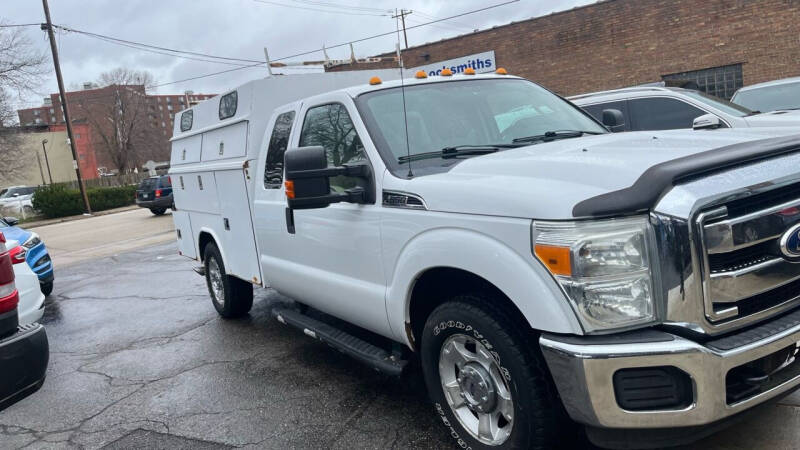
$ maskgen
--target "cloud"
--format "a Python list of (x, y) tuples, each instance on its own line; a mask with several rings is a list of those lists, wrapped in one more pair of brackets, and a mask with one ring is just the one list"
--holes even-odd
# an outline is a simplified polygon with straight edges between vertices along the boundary
[[(120, 1), (87, 0), (59, 0), (50, 3), (52, 22), (74, 28), (150, 44), (223, 56), (262, 60), (264, 47), (268, 48), (272, 59), (349, 41), (395, 29), (395, 20), (390, 17), (381, 17), (320, 12), (256, 2), (252, 0), (137, 0)], [(101, 73), (121, 66), (150, 71), (159, 84), (232, 68), (228, 65), (174, 58), (119, 46), (74, 33), (60, 33), (57, 37), (66, 86), (96, 80)], [(474, 29), (483, 29), (593, 2), (593, 0), (558, 0), (552, 1), (522, 0), (515, 3), (430, 26), (408, 30), (409, 45), (416, 45), (466, 33)], [(408, 0), (402, 6), (413, 11), (405, 24), (409, 26), (487, 6), (501, 1), (472, 0), (448, 1)], [(158, 88), (159, 93), (193, 91), (215, 93), (224, 91), (252, 79), (266, 75), (266, 68), (242, 69), (221, 75)], [(3, 0), (3, 10), (0, 17), (10, 23), (34, 23), (43, 21), (41, 4), (28, 0)], [(391, 51), (397, 42), (395, 35), (353, 44), (357, 55), (361, 57)], [(393, 9), (397, 5), (387, 1), (326, 0), (326, 2), (349, 6)], [(44, 33), (36, 27), (30, 27), (26, 32), (44, 50), (48, 49)], [(328, 51), (330, 58), (346, 58), (350, 56), (349, 46)], [(52, 75), (39, 90), (44, 94), (57, 91), (55, 79)], [(307, 2), (292, 0), (273, 0), (277, 3), (316, 8)], [(318, 52), (294, 60), (322, 60), (323, 54)], [(24, 102), (28, 107), (40, 104), (41, 98), (30, 96)], [(342, 7), (339, 12), (366, 12)]]

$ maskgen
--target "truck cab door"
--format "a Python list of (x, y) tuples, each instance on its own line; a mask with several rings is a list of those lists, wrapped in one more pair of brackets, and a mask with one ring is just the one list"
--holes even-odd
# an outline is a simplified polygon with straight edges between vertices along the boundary
[[(336, 203), (324, 208), (288, 211), (283, 181), (283, 155), (287, 147), (308, 146), (321, 146), (325, 148), (329, 166), (338, 166), (346, 163), (367, 162), (373, 165), (372, 188), (381, 191), (374, 173), (382, 173), (383, 167), (376, 150), (368, 141), (366, 131), (350, 98), (344, 94), (334, 93), (314, 98), (313, 103), (297, 105), (291, 110), (276, 111), (272, 120), (266, 155), (262, 154), (259, 168), (264, 178), (256, 198), (256, 225), (260, 248), (263, 275), (275, 289), (297, 300), (379, 334), (391, 335), (385, 308), (385, 279), (382, 266), (380, 231), (381, 204)], [(340, 191), (353, 187), (355, 180), (343, 176), (331, 179), (331, 188)]]

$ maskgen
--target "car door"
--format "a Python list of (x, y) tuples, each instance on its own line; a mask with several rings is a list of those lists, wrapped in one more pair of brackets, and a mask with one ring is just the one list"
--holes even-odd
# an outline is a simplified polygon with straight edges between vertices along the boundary
[[(318, 309), (380, 334), (390, 335), (385, 307), (385, 280), (382, 267), (380, 232), (380, 204), (337, 203), (321, 209), (288, 211), (283, 182), (283, 155), (287, 148), (319, 145), (325, 148), (330, 167), (349, 163), (369, 163), (373, 168), (372, 186), (380, 193), (378, 174), (383, 173), (383, 166), (374, 147), (365, 147), (361, 138), (366, 132), (350, 99), (343, 93), (320, 96), (313, 103), (278, 112), (273, 116), (267, 152), (260, 163), (263, 182), (256, 197), (256, 223), (264, 278), (277, 290)], [(330, 181), (332, 190), (340, 191), (355, 186), (359, 179), (349, 177), (334, 177)]]
[(632, 98), (628, 102), (628, 107), (631, 119), (631, 127), (633, 131), (678, 129), (685, 128), (692, 128), (694, 119), (708, 113), (703, 110), (678, 99), (665, 97)]

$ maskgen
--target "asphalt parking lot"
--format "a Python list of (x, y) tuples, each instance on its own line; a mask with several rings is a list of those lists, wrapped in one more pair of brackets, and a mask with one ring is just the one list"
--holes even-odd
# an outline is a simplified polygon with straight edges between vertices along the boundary
[[(231, 321), (220, 319), (210, 304), (203, 279), (190, 270), (195, 263), (177, 255), (172, 241), (105, 257), (90, 259), (57, 269), (55, 294), (49, 298), (44, 319), (52, 349), (47, 381), (40, 391), (0, 413), (0, 448), (50, 449), (143, 448), (195, 449), (252, 448), (452, 448), (453, 443), (438, 422), (421, 388), (374, 372), (296, 330), (277, 323), (268, 313), (274, 304), (291, 301), (270, 290), (256, 289), (256, 301), (249, 317)], [(800, 395), (796, 394), (768, 407), (751, 419), (694, 445), (690, 449), (794, 449), (800, 441)]]

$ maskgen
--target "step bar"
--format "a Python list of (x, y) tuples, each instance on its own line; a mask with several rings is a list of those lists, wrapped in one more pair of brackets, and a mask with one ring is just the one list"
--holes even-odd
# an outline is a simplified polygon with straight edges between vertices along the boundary
[(302, 330), (304, 334), (319, 340), (366, 365), (380, 372), (393, 376), (400, 376), (408, 362), (400, 357), (399, 353), (393, 353), (322, 321), (308, 316), (294, 309), (282, 307), (277, 307), (272, 310), (272, 315), (280, 322)]

